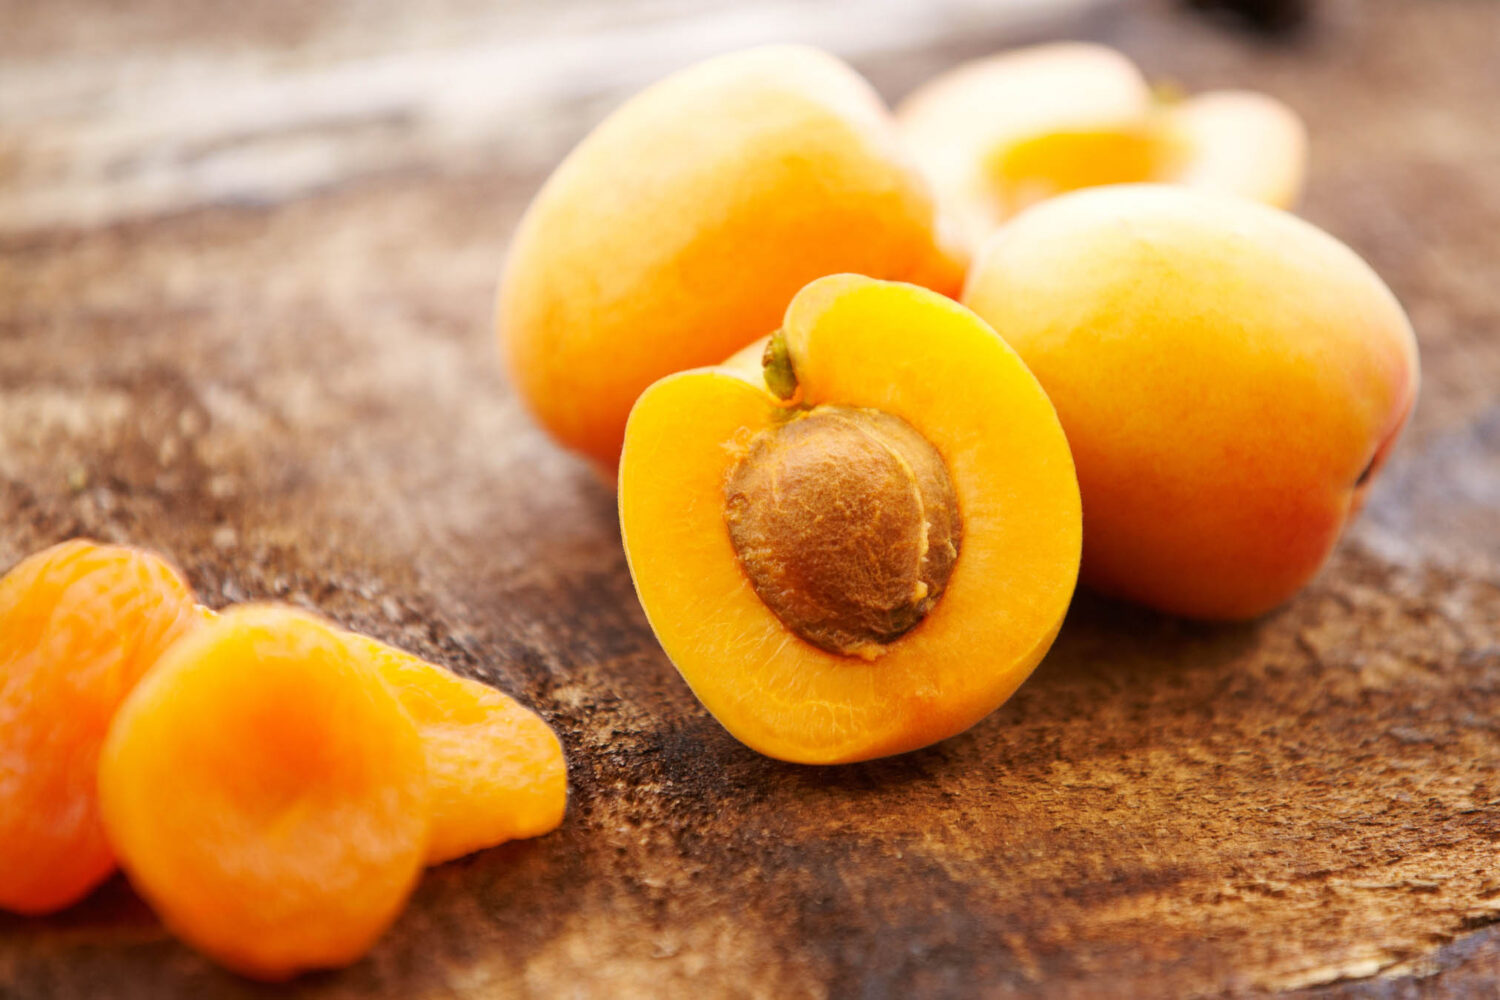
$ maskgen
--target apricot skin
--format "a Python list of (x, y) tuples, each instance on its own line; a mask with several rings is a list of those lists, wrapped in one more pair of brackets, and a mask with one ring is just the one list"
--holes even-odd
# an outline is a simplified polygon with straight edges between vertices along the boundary
[(156, 555), (136, 550), (78, 540), (51, 547), (26, 559), (0, 580), (0, 908), (31, 914), (55, 911), (77, 901), (113, 871), (116, 863), (99, 818), (96, 783), (98, 753), (111, 720), (126, 695), (172, 643), (197, 623), (191, 591), (176, 571)]
[(270, 606), (246, 606), (230, 610), (175, 645), (130, 696), (114, 719), (100, 759), (99, 784), (103, 820), (131, 881), (171, 931), (231, 970), (257, 979), (282, 980), (307, 969), (343, 966), (359, 958), (398, 914), (419, 875), (427, 846), (428, 815), (424, 752), (413, 722), (383, 681), (333, 626), (300, 611)]
[(347, 633), (345, 637), (364, 661), (371, 663), (414, 720), (426, 754), (430, 834), (425, 863), (436, 864), (511, 840), (539, 836), (561, 824), (567, 800), (567, 770), (561, 744), (552, 729), (537, 715), (500, 691), (367, 637)]
[(704, 706), (738, 739), (765, 755), (801, 763), (844, 763), (904, 752), (953, 736), (991, 712), (1025, 680), (1055, 639), (1076, 583), (1081, 532), (1077, 484), (1067, 443), (1050, 403), (1014, 352), (970, 311), (923, 288), (840, 274), (813, 281), (791, 301), (782, 328), (798, 381), (797, 400), (808, 407), (839, 406), (878, 411), (901, 419), (933, 447), (949, 473), (963, 534), (945, 589), (921, 621), (870, 659), (827, 651), (799, 638), (758, 595), (737, 555), (726, 520), (726, 481), (760, 432), (786, 417), (785, 405), (738, 353), (733, 364), (673, 374), (651, 386), (632, 410), (620, 472), (620, 525), (630, 568), (644, 611), (665, 651)]
[(962, 281), (962, 265), (940, 241), (928, 186), (901, 148), (885, 108), (865, 81), (839, 61), (812, 48), (760, 48), (712, 59), (665, 79), (618, 109), (565, 159), (532, 202), (513, 239), (498, 294), (497, 323), (513, 384), (540, 424), (561, 443), (613, 471), (631, 404), (651, 382), (674, 371), (713, 363), (776, 327), (786, 303), (809, 279), (843, 270), (912, 281), (955, 295)]
[(997, 225), (1036, 201), (1085, 186), (1146, 182), (1178, 184), (1291, 208), (1300, 197), (1307, 155), (1306, 130), (1293, 110), (1266, 94), (1233, 90), (1199, 93), (1180, 100), (1159, 100), (1138, 68), (1118, 51), (1088, 43), (1058, 43), (1019, 49), (967, 63), (926, 82), (899, 105), (896, 114), (904, 138), (932, 182), (946, 214), (971, 245), (980, 241)]
[(1171, 613), (1203, 619), (1246, 619), (1262, 614), (1293, 596), (1319, 569), (1381, 466), (1413, 405), (1419, 378), (1416, 340), (1402, 308), (1377, 275), (1351, 250), (1306, 222), (1257, 203), (1160, 186), (1093, 188), (1038, 205), (996, 232), (980, 251), (962, 298), (1022, 355), (1054, 402), (1073, 449), (1083, 495), (1085, 535), (1082, 577), (1094, 589)]

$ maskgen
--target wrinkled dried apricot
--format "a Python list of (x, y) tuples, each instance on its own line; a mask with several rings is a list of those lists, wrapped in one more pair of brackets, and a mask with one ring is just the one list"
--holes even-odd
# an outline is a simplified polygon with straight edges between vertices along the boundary
[(114, 858), (99, 819), (96, 786), (98, 751), (118, 706), (140, 678), (178, 637), (198, 623), (190, 590), (179, 574), (158, 555), (76, 539), (39, 552), (17, 565), (0, 582), (0, 907), (25, 913), (51, 912), (81, 899), (114, 869)]
[(427, 847), (428, 815), (424, 751), (410, 715), (341, 631), (312, 615), (276, 606), (248, 606), (228, 611), (175, 645), (121, 707), (100, 755), (99, 790), (104, 823), (129, 878), (170, 929), (212, 958), (247, 976), (275, 980), (307, 969), (344, 965), (361, 956), (394, 919), (418, 877)]
[(426, 753), (431, 824), (427, 863), (436, 864), (514, 839), (539, 836), (560, 826), (566, 805), (567, 777), (562, 747), (555, 733), (540, 717), (500, 691), (375, 640), (351, 633), (348, 637), (363, 658), (374, 667), (414, 720)]

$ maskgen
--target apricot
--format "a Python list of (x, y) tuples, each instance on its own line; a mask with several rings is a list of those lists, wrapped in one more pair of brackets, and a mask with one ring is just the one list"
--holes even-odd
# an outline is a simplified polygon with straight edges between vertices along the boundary
[(1122, 54), (1097, 44), (1063, 43), (1024, 48), (966, 64), (928, 82), (899, 105), (896, 116), (909, 146), (932, 181), (945, 210), (971, 242), (981, 240), (998, 223), (1037, 201), (1078, 188), (1119, 183), (1162, 182), (1233, 194), (1287, 209), (1299, 198), (1306, 162), (1306, 134), (1298, 115), (1272, 97), (1249, 91), (1214, 91), (1175, 101), (1155, 95), (1138, 69)]
[(499, 691), (367, 637), (346, 635), (364, 661), (373, 665), (413, 719), (425, 751), (430, 825), (426, 863), (435, 864), (511, 840), (539, 836), (561, 825), (568, 796), (566, 766), (561, 745), (554, 731), (536, 714)]
[(1082, 578), (1091, 587), (1182, 616), (1245, 620), (1288, 600), (1319, 569), (1382, 466), (1414, 402), (1419, 376), (1416, 340), (1400, 304), (1371, 268), (1339, 241), (1289, 214), (1249, 201), (1148, 184), (1095, 189), (1063, 196), (1031, 209), (996, 232), (980, 251), (962, 299), (1018, 351), (1051, 397), (1071, 443), (1082, 490), (1086, 526)]
[(308, 613), (272, 606), (246, 606), (227, 611), (174, 645), (119, 709), (100, 756), (99, 783), (103, 820), (130, 880), (175, 934), (225, 966), (250, 977), (277, 981), (309, 968), (341, 966), (359, 958), (395, 918), (418, 877), (427, 848), (428, 810), (424, 751), (415, 724), (378, 674), (337, 629)]
[(498, 296), (497, 323), (514, 386), (541, 425), (562, 443), (614, 471), (630, 406), (649, 384), (670, 372), (711, 364), (776, 327), (786, 301), (812, 278), (843, 271), (917, 282), (956, 296), (964, 270), (938, 233), (928, 185), (902, 149), (885, 107), (866, 82), (836, 58), (811, 48), (782, 46), (749, 50), (712, 59), (668, 77), (618, 109), (563, 161), (530, 205), (512, 241)]
[(912, 285), (841, 274), (813, 281), (793, 299), (758, 371), (746, 371), (744, 353), (727, 365), (674, 374), (651, 385), (632, 409), (621, 459), (619, 504), (625, 551), (643, 609), (666, 653), (704, 705), (735, 737), (764, 754), (805, 764), (856, 761), (918, 748), (961, 731), (996, 708), (1021, 684), (1049, 648), (1068, 606), (1077, 575), (1081, 538), (1079, 494), (1068, 447), (1052, 405), (1016, 354), (974, 314), (940, 295)]
[(51, 912), (79, 900), (115, 869), (115, 861), (99, 818), (96, 782), (98, 751), (119, 704), (160, 655), (196, 622), (191, 589), (169, 564), (151, 553), (77, 539), (50, 548), (25, 559), (0, 580), (0, 907), (28, 914)]

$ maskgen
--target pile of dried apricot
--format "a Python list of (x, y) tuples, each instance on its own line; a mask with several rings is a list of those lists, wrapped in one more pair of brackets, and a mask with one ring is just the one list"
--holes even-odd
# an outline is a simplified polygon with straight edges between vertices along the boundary
[(1048, 652), (1078, 581), (1170, 613), (1215, 620), (1254, 618), (1287, 600), (1318, 571), (1386, 459), (1413, 405), (1418, 382), (1417, 344), (1405, 314), (1383, 282), (1347, 246), (1286, 212), (1302, 190), (1307, 142), (1301, 119), (1273, 97), (1241, 90), (1170, 99), (1117, 51), (1069, 43), (1021, 50), (957, 68), (920, 88), (892, 115), (851, 69), (812, 49), (777, 47), (726, 55), (678, 73), (623, 106), (562, 162), (521, 221), (501, 280), (497, 324), (515, 386), (544, 428), (604, 470), (617, 469), (622, 538), (639, 598), (660, 643), (703, 704), (740, 740), (769, 755), (810, 764), (852, 761), (915, 748), (961, 731), (1001, 704)]
[(206, 954), (247, 976), (272, 980), (357, 959), (397, 916), (423, 867), (515, 838), (537, 836), (560, 825), (566, 801), (566, 772), (560, 742), (543, 720), (498, 691), (296, 609), (252, 604), (215, 615), (195, 606), (189, 585), (158, 556), (128, 548), (72, 541), (38, 553), (0, 579), (0, 906), (25, 913), (50, 912), (77, 901), (119, 864), (169, 928)]

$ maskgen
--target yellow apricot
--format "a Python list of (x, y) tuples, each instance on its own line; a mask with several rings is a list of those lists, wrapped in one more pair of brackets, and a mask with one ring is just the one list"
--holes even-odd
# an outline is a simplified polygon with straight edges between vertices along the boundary
[(688, 68), (651, 87), (617, 110), (565, 159), (529, 206), (511, 245), (498, 296), (497, 323), (515, 387), (540, 424), (559, 441), (611, 470), (617, 462), (627, 415), (639, 392), (665, 374), (716, 361), (777, 326), (783, 306), (802, 285), (819, 276), (845, 270), (911, 281), (956, 295), (964, 268), (939, 238), (928, 185), (901, 148), (884, 105), (864, 80), (837, 59), (813, 49), (785, 46), (737, 52)]
[(926, 83), (898, 106), (897, 119), (909, 146), (933, 182), (944, 210), (972, 243), (983, 239), (997, 224), (1034, 203), (1068, 191), (1098, 185), (1149, 182), (1172, 183), (1249, 198), (1284, 208), (1294, 205), (1301, 191), (1306, 157), (1306, 132), (1296, 113), (1269, 96), (1246, 91), (1212, 91), (1174, 102), (1158, 98), (1135, 66), (1119, 52), (1096, 44), (1062, 43), (1022, 49), (965, 64)]
[(1076, 581), (1081, 531), (1077, 485), (1067, 446), (1051, 404), (1014, 352), (971, 312), (924, 288), (840, 274), (812, 282), (793, 299), (769, 357), (769, 377), (739, 364), (679, 373), (658, 381), (641, 396), (630, 417), (620, 469), (620, 525), (637, 594), (663, 648), (709, 711), (737, 738), (766, 755), (809, 764), (854, 761), (911, 750), (964, 730), (1008, 698), (1051, 646)]
[(428, 811), (424, 751), (412, 720), (373, 668), (333, 626), (302, 612), (268, 605), (230, 609), (176, 643), (131, 694), (114, 719), (100, 757), (99, 788), (103, 823), (131, 881), (175, 934), (227, 967), (253, 978), (279, 980), (307, 969), (345, 965), (361, 956), (397, 915), (420, 873), (427, 845)]
[(1370, 267), (1339, 241), (1291, 215), (1250, 201), (1161, 186), (1102, 187), (1067, 195), (1033, 208), (998, 230), (981, 249), (962, 299), (1017, 350), (1050, 395), (1067, 433), (1078, 469), (1086, 526), (1082, 577), (1093, 588), (1178, 614), (1211, 619), (1255, 617), (1286, 600), (1317, 572), (1384, 461), (1414, 402), (1418, 381), (1417, 343), (1399, 302)]
[(566, 765), (561, 745), (554, 731), (537, 715), (500, 691), (367, 637), (346, 633), (344, 637), (366, 663), (372, 664), (415, 722), (426, 755), (430, 825), (426, 863), (435, 864), (511, 840), (538, 836), (557, 828), (563, 820), (567, 795)]

